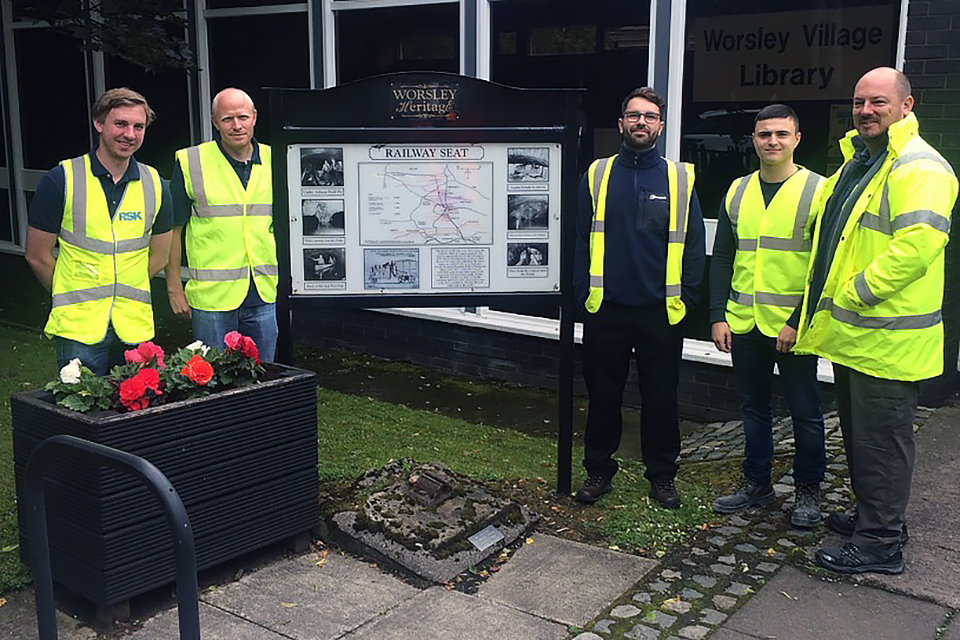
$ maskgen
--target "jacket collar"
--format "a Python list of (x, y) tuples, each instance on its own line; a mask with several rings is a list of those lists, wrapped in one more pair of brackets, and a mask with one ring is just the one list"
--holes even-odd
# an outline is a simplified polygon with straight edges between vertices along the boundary
[(661, 163), (662, 159), (659, 150), (655, 147), (649, 150), (643, 151), (638, 151), (631, 149), (625, 145), (621, 145), (618, 155), (619, 162), (628, 167), (633, 168), (651, 168), (656, 166)]
[[(910, 140), (919, 135), (919, 123), (915, 114), (911, 111), (906, 117), (890, 125), (887, 132), (888, 136), (887, 150), (895, 157), (899, 155), (902, 150)], [(847, 133), (840, 143), (841, 148), (845, 161), (850, 160), (854, 154), (866, 146), (855, 128)]]

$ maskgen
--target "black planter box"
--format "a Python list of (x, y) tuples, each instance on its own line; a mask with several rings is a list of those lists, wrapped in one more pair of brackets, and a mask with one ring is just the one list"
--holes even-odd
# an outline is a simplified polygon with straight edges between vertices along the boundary
[[(172, 403), (130, 413), (80, 414), (55, 405), (50, 394), (37, 390), (11, 396), (15, 468), (19, 510), (25, 467), (34, 448), (51, 435), (68, 434), (138, 455), (155, 464), (175, 486), (188, 512), (195, 538), (198, 570), (208, 568), (270, 544), (302, 534), (318, 524), (316, 385), (314, 373), (280, 365), (266, 364), (279, 378), (193, 400)], [(101, 467), (63, 460), (53, 466), (45, 486), (53, 580), (105, 608), (175, 580), (173, 545), (163, 512), (145, 487), (124, 473)], [(28, 558), (28, 541), (21, 512), (20, 533), (22, 558)]]

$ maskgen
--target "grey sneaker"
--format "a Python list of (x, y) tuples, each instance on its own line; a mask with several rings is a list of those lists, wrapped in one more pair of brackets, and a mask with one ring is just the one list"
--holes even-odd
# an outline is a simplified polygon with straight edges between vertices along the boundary
[(820, 495), (820, 485), (819, 484), (797, 484), (795, 492), (795, 506), (791, 516), (791, 523), (795, 526), (803, 528), (812, 528), (817, 526), (821, 519), (821, 513), (819, 509)]
[(738, 512), (751, 507), (757, 507), (767, 505), (775, 500), (776, 494), (771, 484), (759, 485), (744, 477), (738, 489), (733, 493), (716, 499), (713, 504), (713, 509), (716, 513), (727, 514)]

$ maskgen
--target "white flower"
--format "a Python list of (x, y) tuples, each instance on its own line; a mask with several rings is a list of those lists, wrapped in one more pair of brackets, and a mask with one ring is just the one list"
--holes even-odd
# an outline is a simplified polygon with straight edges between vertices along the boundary
[(194, 352), (199, 351), (201, 355), (206, 356), (210, 348), (201, 341), (196, 339), (196, 341), (186, 346), (186, 349)]
[(81, 368), (81, 362), (79, 358), (74, 358), (60, 370), (60, 378), (63, 383), (68, 384), (75, 384), (80, 382)]

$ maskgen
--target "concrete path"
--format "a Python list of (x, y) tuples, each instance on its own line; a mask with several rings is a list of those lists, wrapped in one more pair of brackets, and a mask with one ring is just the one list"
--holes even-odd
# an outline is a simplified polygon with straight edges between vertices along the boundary
[[(960, 457), (960, 406), (934, 410), (919, 431), (917, 465), (909, 513), (911, 540), (906, 548), (907, 568), (903, 575), (839, 578), (814, 568), (809, 560), (820, 543), (837, 543), (837, 538), (795, 530), (784, 533), (772, 523), (786, 516), (791, 506), (787, 481), (778, 484), (778, 491), (788, 496), (769, 508), (728, 517), (697, 542), (657, 562), (537, 533), (471, 595), (438, 587), (418, 589), (364, 561), (334, 551), (325, 556), (315, 552), (274, 561), (201, 596), (201, 627), (203, 640), (488, 640), (701, 640), (849, 640), (960, 640)], [(0, 639), (29, 640), (37, 638), (31, 591), (8, 594), (0, 610)], [(177, 611), (173, 607), (153, 616), (126, 637), (136, 640), (177, 639)], [(835, 508), (849, 500), (835, 432), (830, 439), (832, 489), (825, 499), (825, 508)], [(723, 451), (730, 456), (740, 456), (733, 430), (728, 424), (691, 451)], [(62, 613), (58, 619), (61, 640), (95, 640), (103, 637)]]

